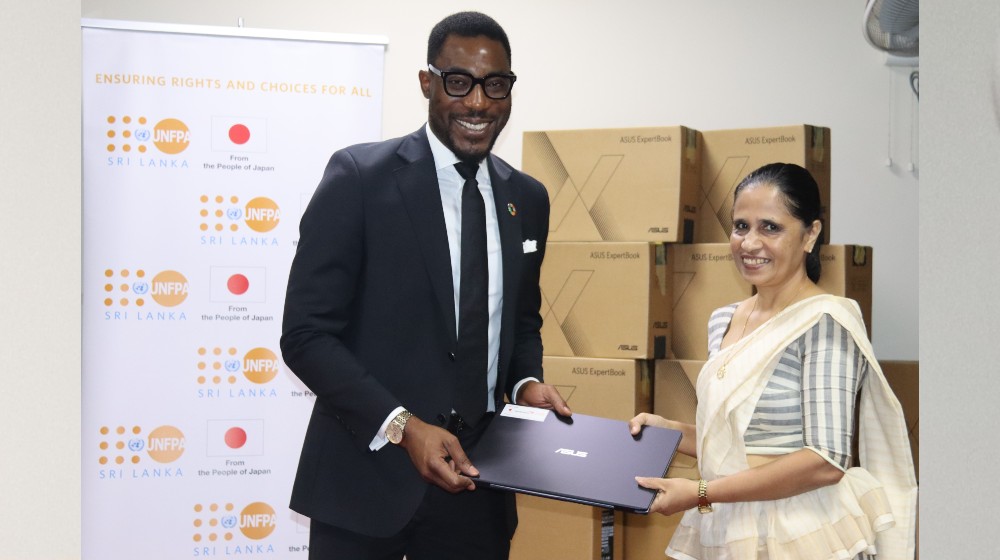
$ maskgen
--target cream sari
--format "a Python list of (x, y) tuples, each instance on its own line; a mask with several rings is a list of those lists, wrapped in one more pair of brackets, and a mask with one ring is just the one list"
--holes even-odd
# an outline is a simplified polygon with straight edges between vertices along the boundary
[[(823, 294), (794, 303), (740, 341), (716, 353), (703, 367), (697, 382), (697, 451), (700, 475), (709, 481), (750, 468), (743, 437), (762, 391), (783, 351), (827, 313), (850, 332), (870, 366), (860, 393), (858, 443), (861, 467), (849, 468), (839, 483), (782, 500), (714, 504), (714, 513), (700, 514), (695, 508), (685, 513), (665, 553), (681, 560), (732, 559), (804, 560), (853, 559), (860, 553), (877, 554), (878, 560), (910, 560), (915, 552), (916, 481), (902, 408), (888, 385), (873, 354), (857, 304), (853, 300)], [(787, 453), (795, 449), (774, 449), (774, 453)]]

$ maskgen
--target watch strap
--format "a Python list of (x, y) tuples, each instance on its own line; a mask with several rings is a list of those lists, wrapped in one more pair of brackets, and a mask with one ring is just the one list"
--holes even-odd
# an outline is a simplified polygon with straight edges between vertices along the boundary
[(702, 514), (711, 513), (713, 510), (711, 502), (709, 502), (707, 495), (707, 481), (700, 478), (698, 486), (698, 511)]

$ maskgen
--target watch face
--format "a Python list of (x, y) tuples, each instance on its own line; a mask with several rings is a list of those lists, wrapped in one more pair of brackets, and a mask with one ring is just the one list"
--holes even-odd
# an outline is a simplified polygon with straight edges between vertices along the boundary
[(403, 438), (403, 434), (406, 423), (410, 416), (408, 412), (404, 411), (391, 420), (386, 429), (386, 436), (390, 443), (399, 444)]
[(401, 441), (402, 431), (399, 425), (395, 423), (395, 419), (387, 426), (386, 433), (387, 438), (392, 444), (397, 444)]

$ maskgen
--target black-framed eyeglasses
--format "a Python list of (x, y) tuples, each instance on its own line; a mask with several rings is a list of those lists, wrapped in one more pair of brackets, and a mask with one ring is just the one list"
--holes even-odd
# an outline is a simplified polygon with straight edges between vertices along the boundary
[(481, 85), (484, 93), (489, 99), (499, 100), (506, 99), (510, 94), (517, 77), (513, 74), (491, 74), (481, 78), (476, 78), (467, 72), (455, 71), (442, 71), (429, 64), (428, 69), (434, 74), (441, 77), (447, 94), (453, 97), (464, 97), (470, 93), (477, 83)]

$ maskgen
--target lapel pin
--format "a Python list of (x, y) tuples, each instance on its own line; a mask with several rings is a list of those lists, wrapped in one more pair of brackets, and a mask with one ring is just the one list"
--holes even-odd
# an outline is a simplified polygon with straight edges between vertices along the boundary
[(513, 203), (509, 203), (508, 202), (507, 207), (509, 213), (512, 217), (517, 215), (517, 211), (516, 208)]

